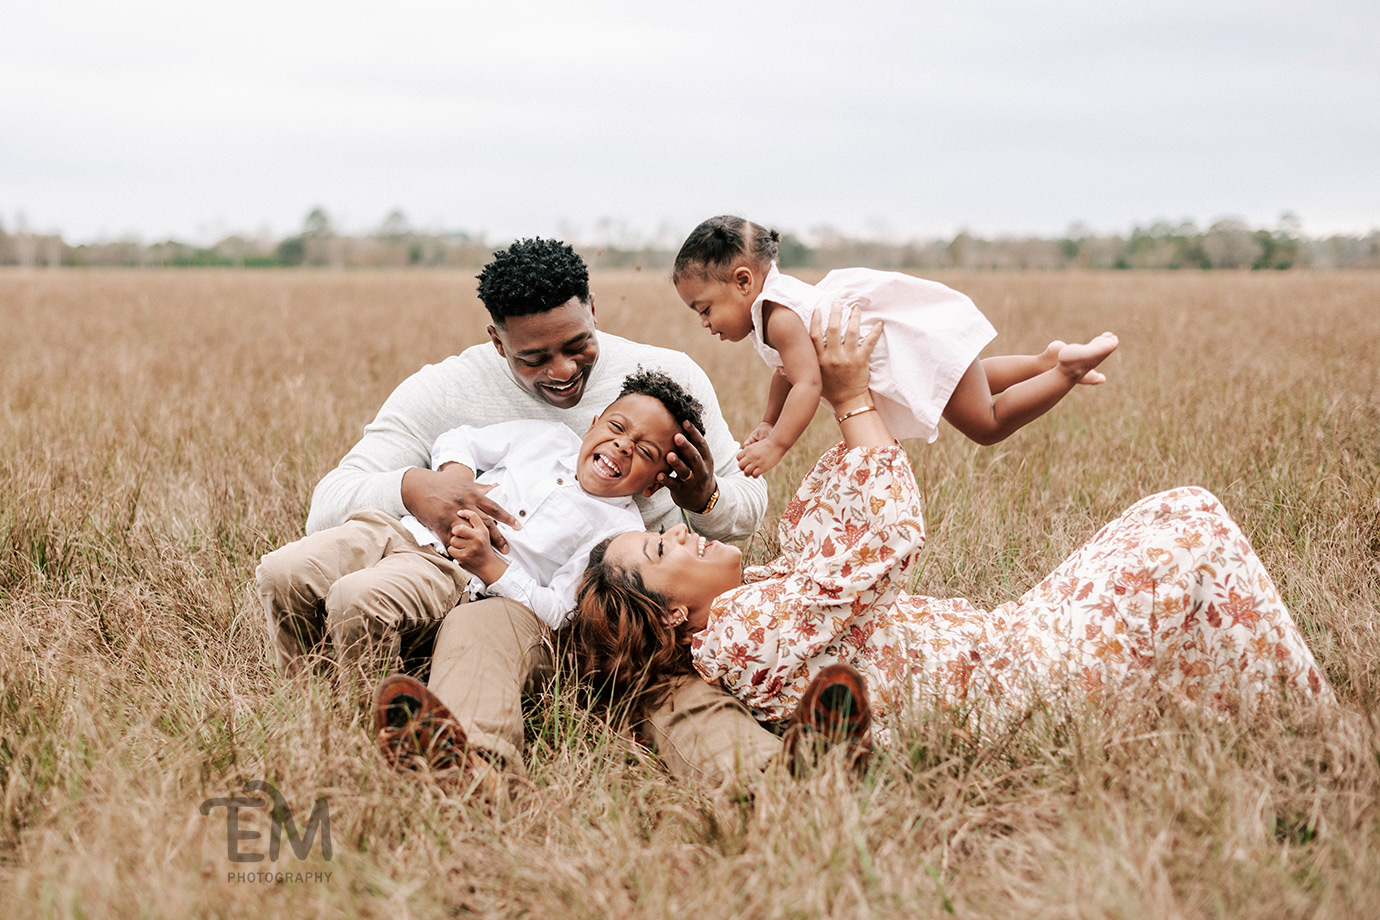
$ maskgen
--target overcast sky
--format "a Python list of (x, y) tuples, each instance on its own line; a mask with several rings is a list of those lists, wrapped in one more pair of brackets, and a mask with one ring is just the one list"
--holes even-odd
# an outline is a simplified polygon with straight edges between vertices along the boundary
[(692, 2), (311, 2), (244, 0), (216, 5), (166, 0), (9, 3), (0, 24), (0, 226), (62, 233), (71, 242), (131, 236), (207, 242), (232, 232), (288, 234), (318, 205), (343, 232), (368, 232), (398, 207), (418, 229), (484, 232), (491, 240), (541, 233), (587, 240), (620, 228), (677, 242), (701, 218), (729, 211), (802, 235), (820, 226), (875, 236), (1058, 234), (1077, 220), (1102, 233), (1162, 220), (1207, 223), (1229, 216), (1267, 227), (1292, 210), (1312, 236), (1380, 228), (1380, 10), (1377, 1), (1181, 0), (1136, 4), (1099, 0)]

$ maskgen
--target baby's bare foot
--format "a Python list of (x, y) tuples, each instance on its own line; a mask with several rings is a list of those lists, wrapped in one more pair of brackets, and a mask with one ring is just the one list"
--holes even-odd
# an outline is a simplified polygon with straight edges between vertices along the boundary
[(1117, 348), (1119, 341), (1115, 335), (1109, 332), (1105, 332), (1085, 344), (1066, 345), (1059, 351), (1057, 367), (1060, 371), (1078, 382), (1088, 384), (1099, 384), (1105, 381), (1105, 375), (1093, 369)]
[(1051, 370), (1058, 366), (1060, 351), (1068, 344), (1061, 340), (1054, 340), (1049, 343), (1046, 349), (1036, 356), (1039, 363), (1046, 370)]

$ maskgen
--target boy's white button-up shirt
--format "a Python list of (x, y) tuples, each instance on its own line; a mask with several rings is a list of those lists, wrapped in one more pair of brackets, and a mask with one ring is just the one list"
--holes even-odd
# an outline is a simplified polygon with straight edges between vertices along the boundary
[[(527, 605), (553, 630), (562, 627), (572, 611), (576, 589), (592, 548), (607, 537), (643, 529), (643, 520), (632, 497), (602, 498), (585, 493), (575, 477), (581, 438), (560, 422), (517, 420), (477, 428), (465, 426), (449, 430), (438, 437), (431, 452), (433, 470), (454, 461), (474, 470), (477, 483), (494, 485), (488, 496), (518, 519), (521, 530), (499, 524), (509, 545), (508, 554), (499, 554), (509, 565), (504, 574), (490, 585), (473, 575), (469, 587), (470, 597), (503, 596)], [(421, 545), (429, 545), (444, 553), (445, 545), (410, 514), (401, 520)]]

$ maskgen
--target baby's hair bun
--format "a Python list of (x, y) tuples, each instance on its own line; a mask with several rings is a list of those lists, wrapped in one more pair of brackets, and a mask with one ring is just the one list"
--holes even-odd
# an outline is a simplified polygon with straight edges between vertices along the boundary
[(724, 277), (732, 267), (745, 259), (765, 269), (776, 257), (781, 236), (776, 230), (769, 231), (759, 225), (733, 215), (720, 215), (701, 222), (686, 239), (676, 256), (671, 280), (678, 285), (685, 277)]

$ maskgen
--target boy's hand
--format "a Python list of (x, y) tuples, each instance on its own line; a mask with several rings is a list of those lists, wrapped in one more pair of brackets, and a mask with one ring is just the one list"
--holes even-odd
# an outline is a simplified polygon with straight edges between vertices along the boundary
[(402, 496), (404, 505), (410, 513), (445, 543), (458, 513), (465, 510), (477, 512), (488, 530), (490, 542), (501, 552), (507, 551), (507, 542), (497, 528), (499, 522), (520, 529), (514, 517), (486, 495), (493, 486), (479, 484), (456, 473), (413, 468), (405, 472), (402, 483)]
[(749, 446), (760, 441), (766, 440), (770, 435), (774, 427), (773, 424), (764, 421), (755, 428), (743, 442), (743, 447)]
[(462, 510), (457, 513), (457, 518), (451, 529), (447, 550), (450, 556), (468, 572), (479, 577), (487, 584), (492, 584), (506, 571), (507, 565), (496, 553), (491, 542), (489, 527), (485, 524), (482, 515), (474, 511)]
[(772, 440), (760, 440), (745, 447), (738, 453), (737, 458), (741, 470), (748, 476), (759, 477), (775, 466), (785, 454), (786, 448), (780, 446)]

